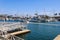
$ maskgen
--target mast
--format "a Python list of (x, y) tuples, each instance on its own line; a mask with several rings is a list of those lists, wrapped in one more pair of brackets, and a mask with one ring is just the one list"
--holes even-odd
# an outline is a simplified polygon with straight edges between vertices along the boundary
[(44, 7), (44, 14), (43, 12), (44, 16), (46, 15), (46, 11)]

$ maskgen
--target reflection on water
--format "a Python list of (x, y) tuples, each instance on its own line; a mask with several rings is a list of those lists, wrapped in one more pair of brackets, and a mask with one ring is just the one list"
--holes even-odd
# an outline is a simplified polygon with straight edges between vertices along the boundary
[[(30, 33), (23, 35), (22, 34), (22, 38), (24, 38), (26, 40), (53, 40), (59, 33), (60, 35), (60, 26), (55, 26), (49, 25), (37, 24), (32, 24), (34, 23), (30, 24), (32, 23), (28, 24), (28, 29), (32, 30), (31, 31)], [(55, 24), (57, 23), (52, 23)], [(58, 24), (60, 24), (59, 22)], [(21, 36), (21, 35), (20, 34), (20, 36)]]

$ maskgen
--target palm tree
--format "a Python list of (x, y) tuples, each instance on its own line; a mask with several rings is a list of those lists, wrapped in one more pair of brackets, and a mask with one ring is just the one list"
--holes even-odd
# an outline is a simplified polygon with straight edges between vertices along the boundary
[(57, 13), (53, 14), (56, 15), (57, 15)]
[(60, 16), (60, 13), (59, 14)]

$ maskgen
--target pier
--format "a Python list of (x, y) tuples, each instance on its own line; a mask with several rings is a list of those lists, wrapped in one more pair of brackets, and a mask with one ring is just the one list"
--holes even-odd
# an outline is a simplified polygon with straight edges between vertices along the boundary
[[(29, 32), (30, 32), (30, 29), (29, 31), (24, 23), (16, 22), (0, 22), (0, 38), (1, 36), (3, 40), (3, 38), (8, 39), (6, 38), (11, 39), (11, 37), (14, 37), (14, 40), (16, 36), (14, 35), (23, 34)], [(22, 40), (22, 38), (18, 38), (20, 37), (17, 38)]]

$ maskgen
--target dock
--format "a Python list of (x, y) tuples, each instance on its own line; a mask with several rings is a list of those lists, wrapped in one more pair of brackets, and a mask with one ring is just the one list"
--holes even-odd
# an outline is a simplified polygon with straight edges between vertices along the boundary
[(25, 31), (20, 31), (12, 33), (10, 33), (10, 35), (14, 35), (23, 34), (31, 31), (29, 30), (23, 30)]
[(60, 36), (59, 34), (57, 37), (56, 36), (54, 40), (60, 40)]

